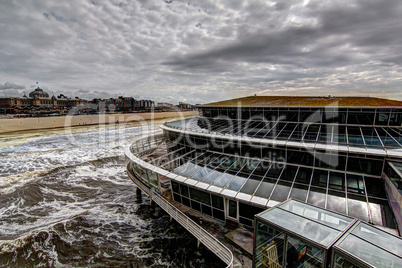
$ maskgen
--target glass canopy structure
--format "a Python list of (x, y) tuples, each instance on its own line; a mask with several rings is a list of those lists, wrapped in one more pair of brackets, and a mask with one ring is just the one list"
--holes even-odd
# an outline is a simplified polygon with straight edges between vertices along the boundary
[(179, 121), (166, 123), (166, 127), (199, 133), (210, 133), (220, 136), (238, 136), (249, 139), (254, 139), (267, 144), (276, 144), (280, 145), (304, 143), (311, 146), (323, 144), (327, 147), (334, 146), (337, 150), (346, 151), (364, 152), (382, 155), (402, 153), (402, 131), (400, 128), (391, 126), (343, 125), (335, 124), (323, 124), (315, 122), (298, 122), (258, 120), (231, 120), (227, 118), (216, 118), (213, 120), (207, 120), (201, 117)]
[(273, 208), (256, 215), (254, 251), (254, 267), (325, 267), (329, 257), (329, 249), (333, 244), (355, 221), (355, 219), (331, 212), (306, 204), (294, 200), (290, 200)]
[(256, 215), (254, 243), (254, 267), (327, 267), (331, 263), (331, 267), (339, 268), (344, 267), (402, 267), (402, 239), (384, 231), (352, 218), (332, 212), (294, 200), (288, 200), (273, 208), (267, 210)]
[[(277, 249), (276, 261), (271, 263), (271, 267), (281, 267), (288, 262), (286, 248), (291, 246), (306, 252), (303, 256), (314, 256), (308, 263), (315, 267), (327, 264), (331, 258), (329, 249), (352, 223), (356, 219), (399, 235), (402, 229), (402, 102), (368, 97), (283, 97), (253, 96), (199, 106), (200, 116), (166, 123), (162, 125), (163, 135), (153, 138), (146, 138), (133, 143), (129, 153), (135, 154), (141, 160), (129, 161), (127, 169), (146, 184), (158, 191), (170, 193), (173, 200), (187, 207), (224, 222), (234, 222), (245, 227), (253, 228), (259, 224), (255, 221), (272, 223), (273, 229), (269, 232), (279, 241), (273, 240)], [(293, 230), (298, 222), (310, 223), (315, 229), (322, 228), (328, 236), (302, 237), (299, 232), (308, 232), (301, 227)], [(290, 203), (295, 208), (303, 204), (310, 206), (311, 214), (302, 214), (291, 208)], [(314, 213), (327, 216), (325, 222), (313, 217)], [(264, 244), (257, 250), (264, 251), (274, 245)], [(277, 209), (268, 211), (265, 218), (259, 213), (273, 207)], [(342, 227), (333, 225), (336, 221), (344, 223)], [(294, 200), (275, 207), (289, 199)], [(312, 246), (302, 248), (303, 244)]]

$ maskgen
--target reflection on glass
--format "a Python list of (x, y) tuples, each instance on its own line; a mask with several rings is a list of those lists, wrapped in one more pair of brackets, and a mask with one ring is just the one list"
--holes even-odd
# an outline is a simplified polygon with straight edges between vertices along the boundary
[(275, 229), (268, 225), (257, 221), (256, 226), (256, 234), (255, 243), (256, 241), (255, 250), (256, 251), (255, 258), (255, 267), (271, 267), (278, 268), (282, 267), (283, 252), (284, 240), (284, 233)]
[(378, 247), (372, 244), (365, 241), (364, 240), (353, 235), (350, 235), (340, 243), (339, 246), (341, 248), (357, 258), (362, 260), (376, 267), (402, 267), (402, 259), (399, 257), (388, 252), (384, 250), (382, 250)]
[(337, 230), (327, 226), (310, 220), (301, 216), (293, 214), (287, 211), (280, 209), (273, 209), (259, 216), (264, 219), (282, 228), (290, 231), (300, 235), (309, 239), (325, 247), (330, 244), (333, 240), (333, 239), (341, 232)]
[(322, 267), (323, 263), (323, 259), (324, 251), (306, 243), (298, 239), (288, 236), (287, 241), (286, 264), (288, 265), (285, 267)]
[(238, 176), (234, 178), (229, 184), (226, 188), (230, 189), (231, 190), (238, 191), (242, 186), (247, 179), (247, 178), (242, 177)]
[(318, 221), (322, 224), (335, 228), (340, 231), (345, 229), (352, 221), (353, 219), (349, 217), (342, 215), (326, 210), (312, 206), (294, 200), (290, 200), (292, 201), (287, 202), (280, 206), (280, 208), (290, 211), (299, 215), (313, 220)]

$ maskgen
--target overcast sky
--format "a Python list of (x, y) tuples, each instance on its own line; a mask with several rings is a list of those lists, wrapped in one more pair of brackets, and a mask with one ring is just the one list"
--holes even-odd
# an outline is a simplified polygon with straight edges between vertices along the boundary
[(250, 95), (344, 95), (375, 96), (402, 100), (402, 0), (396, 0), (292, 1), (276, 1), (216, 0), (188, 1), (146, 0), (142, 1), (74, 0), (65, 1), (25, 0), (0, 0), (0, 96), (22, 96), (23, 91), (30, 92), (38, 80), (40, 87), (51, 93), (91, 99), (95, 97), (116, 97), (120, 95), (151, 99), (156, 101), (202, 103)]

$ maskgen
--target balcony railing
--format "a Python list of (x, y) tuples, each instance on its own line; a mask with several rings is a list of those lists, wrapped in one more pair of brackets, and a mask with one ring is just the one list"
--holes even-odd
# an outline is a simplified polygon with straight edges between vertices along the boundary
[(182, 226), (198, 239), (198, 241), (205, 245), (206, 247), (218, 256), (221, 260), (227, 264), (227, 267), (231, 267), (240, 266), (240, 264), (234, 265), (234, 259), (233, 254), (230, 249), (229, 249), (217, 239), (196, 223), (174, 206), (152, 189), (148, 187), (137, 178), (135, 174), (128, 168), (128, 172), (129, 176), (136, 185), (143, 191), (157, 204)]

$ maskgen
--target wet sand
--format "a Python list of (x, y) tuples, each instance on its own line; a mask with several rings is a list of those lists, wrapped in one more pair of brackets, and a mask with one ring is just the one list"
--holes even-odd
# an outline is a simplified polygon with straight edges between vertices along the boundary
[(0, 119), (0, 133), (5, 133), (10, 132), (30, 130), (57, 128), (79, 126), (105, 124), (111, 124), (133, 122), (138, 122), (152, 120), (162, 119), (166, 118), (185, 117), (198, 114), (198, 111), (190, 111), (186, 112), (167, 112), (145, 113), (114, 114), (88, 115), (59, 116), (28, 118)]

